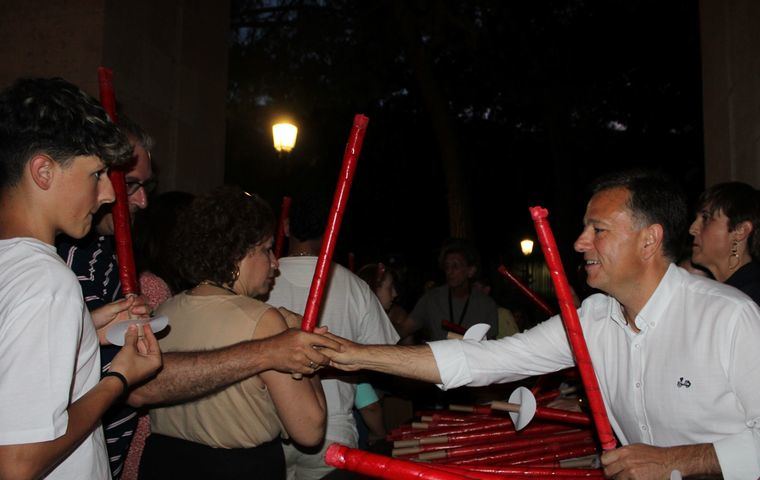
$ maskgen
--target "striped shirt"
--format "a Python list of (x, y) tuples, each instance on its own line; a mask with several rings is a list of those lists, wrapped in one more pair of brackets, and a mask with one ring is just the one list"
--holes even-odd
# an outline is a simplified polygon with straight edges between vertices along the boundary
[[(92, 311), (116, 300), (122, 297), (121, 288), (112, 236), (99, 236), (91, 234), (80, 240), (75, 240), (61, 235), (57, 240), (58, 253), (77, 276), (88, 309)], [(137, 423), (137, 413), (135, 409), (123, 403), (116, 403), (106, 413), (102, 419), (112, 478), (116, 480), (120, 478), (125, 460)], [(108, 371), (112, 359), (118, 352), (120, 347), (109, 345), (100, 347), (102, 373)]]

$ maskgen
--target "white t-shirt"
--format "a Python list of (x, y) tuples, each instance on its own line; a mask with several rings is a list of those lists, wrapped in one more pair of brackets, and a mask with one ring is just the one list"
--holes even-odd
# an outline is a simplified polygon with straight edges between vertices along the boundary
[[(54, 247), (32, 238), (0, 239), (0, 445), (12, 445), (50, 441), (65, 434), (68, 423), (68, 407), (98, 383), (100, 376), (99, 345), (91, 317), (83, 302), (81, 290), (74, 274), (57, 255)], [(49, 474), (48, 479), (111, 479), (102, 429), (98, 426), (78, 447)]]
[[(760, 309), (750, 298), (732, 287), (690, 274), (672, 264), (635, 321), (640, 331), (637, 335), (625, 323), (620, 304), (610, 296), (599, 294), (586, 299), (579, 310), (579, 317), (612, 427), (623, 444), (642, 443), (663, 447), (702, 443), (714, 445), (725, 479), (754, 479), (760, 477)], [(507, 382), (559, 370), (575, 364), (560, 317), (556, 316), (524, 333), (489, 342), (445, 341), (430, 343), (445, 389), (466, 385), (476, 386)]]
[[(365, 282), (345, 268), (337, 264), (333, 264), (322, 304), (319, 325), (328, 326), (330, 332), (347, 339), (363, 344), (393, 344), (398, 343), (399, 337), (376, 296)], [(272, 306), (283, 307), (303, 315), (318, 257), (304, 256), (306, 257), (284, 257), (279, 260), (279, 275), (267, 301)], [(332, 379), (322, 381), (328, 413), (326, 439), (355, 447), (358, 442), (358, 434), (352, 413), (356, 388), (354, 384)]]

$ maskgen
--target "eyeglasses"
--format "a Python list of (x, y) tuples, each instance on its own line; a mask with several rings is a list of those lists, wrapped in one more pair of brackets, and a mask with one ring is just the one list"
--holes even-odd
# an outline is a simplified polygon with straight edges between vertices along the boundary
[(150, 194), (156, 189), (157, 185), (157, 181), (154, 179), (149, 179), (144, 182), (136, 181), (126, 181), (126, 188), (128, 196), (134, 195), (141, 188), (143, 188), (146, 194)]

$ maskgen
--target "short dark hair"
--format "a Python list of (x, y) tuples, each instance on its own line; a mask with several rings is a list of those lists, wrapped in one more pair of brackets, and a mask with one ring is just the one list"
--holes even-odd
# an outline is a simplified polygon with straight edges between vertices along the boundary
[(681, 241), (686, 232), (687, 224), (687, 209), (685, 197), (679, 186), (662, 173), (644, 170), (631, 170), (609, 174), (602, 177), (593, 183), (592, 194), (615, 188), (623, 188), (629, 191), (630, 195), (627, 204), (634, 220), (642, 226), (657, 224), (661, 225), (663, 229), (663, 252), (670, 260), (675, 261), (678, 257), (680, 249)]
[(23, 176), (24, 167), (35, 154), (44, 153), (63, 166), (67, 166), (75, 156), (92, 155), (98, 156), (106, 166), (118, 165), (131, 160), (132, 148), (126, 137), (109, 119), (97, 101), (74, 85), (60, 78), (19, 79), (0, 94), (0, 190), (16, 185)]
[(274, 217), (270, 206), (257, 195), (250, 194), (237, 187), (225, 186), (216, 189), (209, 193), (197, 197), (186, 210), (181, 213), (178, 224), (174, 232), (173, 247), (173, 263), (184, 280), (194, 285), (202, 281), (210, 281), (221, 284), (230, 284), (234, 282), (239, 263), (251, 249), (272, 235), (274, 228)]
[(155, 142), (153, 138), (137, 123), (129, 116), (119, 111), (118, 115), (119, 125), (118, 123), (119, 128), (129, 136), (134, 137), (137, 141), (147, 152), (151, 152), (154, 146)]
[(752, 230), (748, 239), (748, 245), (751, 256), (755, 259), (760, 259), (760, 234), (755, 233), (760, 226), (760, 192), (748, 184), (740, 182), (725, 182), (713, 186), (704, 191), (698, 200), (699, 210), (705, 209), (710, 215), (721, 211), (728, 219), (728, 230), (733, 231), (740, 222), (749, 221), (752, 225)]
[(300, 241), (306, 241), (320, 238), (324, 234), (329, 212), (328, 196), (324, 192), (315, 190), (303, 192), (293, 197), (289, 213), (289, 235)]

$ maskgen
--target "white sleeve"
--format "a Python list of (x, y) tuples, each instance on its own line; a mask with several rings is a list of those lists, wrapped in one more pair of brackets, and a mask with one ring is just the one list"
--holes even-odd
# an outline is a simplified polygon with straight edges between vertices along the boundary
[(83, 304), (80, 293), (79, 302), (58, 290), (54, 295), (33, 298), (22, 302), (4, 313), (0, 343), (0, 445), (19, 444), (47, 441), (60, 437), (66, 432), (68, 421), (67, 409), (70, 403), (76, 365), (76, 358), (82, 334)]
[(368, 287), (362, 290), (363, 302), (365, 311), (360, 321), (359, 343), (364, 344), (396, 344), (400, 338), (375, 294)]
[(753, 478), (760, 478), (760, 387), (760, 359), (757, 342), (760, 337), (760, 309), (752, 302), (739, 311), (739, 318), (732, 336), (731, 355), (729, 362), (729, 380), (745, 414), (745, 422), (747, 430), (720, 440), (713, 443), (722, 471), (723, 477), (727, 480)]
[(448, 340), (429, 343), (441, 376), (442, 384), (438, 386), (445, 390), (465, 385), (472, 386), (481, 386), (514, 381), (530, 376), (553, 372), (575, 365), (560, 317), (555, 316), (524, 333), (500, 339), (480, 342), (468, 340)]

